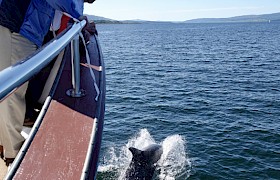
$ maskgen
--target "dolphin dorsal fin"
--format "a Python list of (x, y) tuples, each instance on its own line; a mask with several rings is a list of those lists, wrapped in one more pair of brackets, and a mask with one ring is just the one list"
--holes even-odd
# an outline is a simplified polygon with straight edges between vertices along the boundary
[(142, 154), (142, 151), (136, 148), (132, 147), (129, 148), (129, 149), (131, 152), (133, 156), (133, 157), (137, 157)]

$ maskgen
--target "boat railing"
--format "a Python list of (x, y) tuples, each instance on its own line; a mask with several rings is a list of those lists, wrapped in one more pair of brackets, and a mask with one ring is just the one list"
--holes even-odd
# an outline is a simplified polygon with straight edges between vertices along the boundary
[(23, 84), (29, 80), (52, 61), (70, 42), (71, 44), (71, 50), (73, 62), (72, 63), (72, 81), (73, 89), (70, 89), (70, 95), (74, 97), (81, 97), (80, 82), (80, 75), (79, 66), (80, 62), (79, 51), (79, 34), (81, 33), (82, 29), (86, 24), (85, 20), (77, 23), (74, 23), (72, 27), (60, 37), (54, 39), (45, 46), (39, 49), (32, 55), (5, 69), (0, 72), (0, 102), (4, 100), (8, 96), (16, 90)]
[[(45, 45), (30, 56), (5, 69), (0, 72), (0, 104), (7, 97), (15, 91), (22, 85), (33, 77), (51, 62), (65, 47), (71, 43), (71, 49), (72, 71), (72, 85), (66, 93), (70, 92), (69, 96), (76, 97), (81, 97), (80, 82), (80, 65), (79, 42), (79, 37), (83, 28), (86, 24), (86, 20), (82, 20), (84, 21), (74, 23), (71, 27)], [(51, 97), (47, 97), (40, 113), (30, 133), (28, 138), (23, 145), (21, 150), (14, 161), (10, 170), (6, 175), (5, 179), (12, 179), (17, 169), (33, 139), (40, 125), (42, 119), (51, 100)]]

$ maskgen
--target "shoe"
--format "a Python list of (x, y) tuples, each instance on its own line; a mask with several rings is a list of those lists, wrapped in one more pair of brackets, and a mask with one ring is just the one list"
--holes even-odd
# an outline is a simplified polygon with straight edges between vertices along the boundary
[(11, 168), (12, 164), (9, 164), (8, 168), (7, 166), (7, 172), (9, 172)]
[(24, 122), (23, 126), (30, 127), (32, 127), (34, 125), (35, 121), (30, 118), (26, 118), (24, 121)]
[(3, 146), (0, 145), (0, 156), (3, 160), (4, 156), (4, 151)]
[(5, 158), (5, 160), (4, 160), (6, 164), (6, 165), (8, 168), (10, 164), (12, 164), (15, 158)]

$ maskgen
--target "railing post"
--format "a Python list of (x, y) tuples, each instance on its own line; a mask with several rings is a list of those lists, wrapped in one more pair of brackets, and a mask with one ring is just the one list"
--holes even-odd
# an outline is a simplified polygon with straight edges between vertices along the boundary
[(79, 44), (79, 35), (76, 35), (71, 42), (71, 54), (72, 72), (72, 83), (73, 89), (69, 89), (66, 93), (68, 96), (75, 97), (81, 97), (85, 96), (85, 92), (84, 90), (80, 88), (80, 61)]

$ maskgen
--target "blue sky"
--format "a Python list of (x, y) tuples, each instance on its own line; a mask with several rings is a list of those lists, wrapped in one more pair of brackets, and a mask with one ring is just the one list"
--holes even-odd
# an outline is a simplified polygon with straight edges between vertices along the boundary
[(117, 20), (129, 20), (133, 19), (152, 20), (182, 21), (191, 19), (200, 18), (212, 18), (229, 17), (241, 15), (262, 14), (280, 12), (280, 0), (96, 0), (92, 5), (85, 4), (85, 14), (95, 15)]

